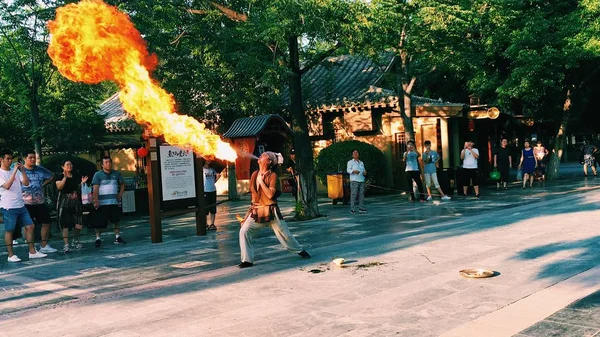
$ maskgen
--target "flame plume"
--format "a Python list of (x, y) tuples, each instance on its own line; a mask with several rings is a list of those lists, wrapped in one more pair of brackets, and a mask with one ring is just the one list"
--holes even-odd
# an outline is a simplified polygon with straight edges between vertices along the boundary
[(48, 53), (61, 74), (72, 81), (93, 84), (108, 80), (116, 82), (121, 89), (119, 96), (124, 108), (138, 123), (143, 125), (154, 135), (162, 135), (169, 144), (184, 147), (189, 147), (202, 156), (215, 157), (232, 161), (237, 157), (236, 152), (217, 135), (212, 134), (204, 125), (191, 117), (176, 114), (173, 96), (160, 87), (151, 77), (150, 73), (157, 66), (158, 60), (155, 54), (149, 54), (144, 40), (127, 15), (99, 0), (84, 0), (76, 4), (69, 4), (56, 10), (56, 19), (48, 23), (51, 35)]

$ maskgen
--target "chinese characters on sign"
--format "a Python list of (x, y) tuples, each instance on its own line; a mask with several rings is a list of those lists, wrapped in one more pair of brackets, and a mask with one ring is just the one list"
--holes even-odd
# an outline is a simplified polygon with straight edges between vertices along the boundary
[(173, 146), (160, 146), (160, 158), (163, 201), (167, 201), (174, 200), (192, 198), (196, 197), (195, 188), (194, 163), (194, 156), (192, 151)]

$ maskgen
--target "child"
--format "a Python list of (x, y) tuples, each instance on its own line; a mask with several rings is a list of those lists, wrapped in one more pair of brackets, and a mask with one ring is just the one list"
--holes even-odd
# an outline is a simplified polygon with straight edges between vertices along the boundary
[(442, 197), (441, 196), (441, 200), (451, 200), (451, 198), (444, 193), (439, 184), (436, 171), (437, 171), (437, 162), (441, 159), (437, 152), (431, 150), (431, 141), (424, 141), (425, 151), (422, 156), (423, 163), (425, 164), (424, 169), (424, 178), (428, 194), (427, 201), (432, 201), (431, 186), (434, 185), (435, 187)]

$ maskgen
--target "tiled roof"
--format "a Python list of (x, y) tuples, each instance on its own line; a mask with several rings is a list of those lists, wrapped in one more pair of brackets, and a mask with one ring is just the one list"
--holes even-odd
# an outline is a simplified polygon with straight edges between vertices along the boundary
[(141, 138), (139, 134), (123, 133), (108, 133), (103, 136), (96, 144), (97, 148), (108, 149), (135, 148), (142, 146), (142, 142)]
[[(375, 105), (383, 103), (395, 106), (400, 98), (393, 90), (378, 87), (384, 74), (393, 66), (393, 55), (388, 53), (382, 56), (382, 65), (378, 65), (369, 58), (361, 56), (346, 55), (328, 58), (302, 76), (302, 89), (305, 106), (309, 109), (325, 109), (345, 107), (359, 105)], [(428, 98), (413, 95), (412, 106), (421, 105), (462, 106), (462, 103), (450, 103)], [(289, 104), (289, 89), (284, 89), (282, 97), (285, 106)]]
[(122, 132), (135, 130), (136, 124), (134, 120), (124, 111), (121, 101), (119, 99), (119, 91), (99, 105), (98, 113), (104, 117), (105, 126), (108, 132)]
[(275, 113), (270, 115), (266, 115), (242, 118), (235, 120), (227, 132), (223, 134), (223, 138), (236, 138), (256, 136), (261, 133), (270, 122), (281, 126), (288, 133), (293, 133), (283, 118)]

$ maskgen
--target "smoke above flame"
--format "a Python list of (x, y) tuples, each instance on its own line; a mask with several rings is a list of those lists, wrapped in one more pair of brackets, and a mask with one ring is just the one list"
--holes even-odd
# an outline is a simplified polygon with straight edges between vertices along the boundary
[(166, 142), (172, 145), (191, 148), (197, 153), (206, 157), (215, 157), (232, 161), (237, 157), (235, 150), (227, 143), (206, 129), (204, 125), (193, 118), (175, 113), (175, 104), (173, 96), (160, 87), (150, 74), (157, 66), (158, 60), (155, 54), (150, 54), (146, 47), (146, 43), (127, 15), (99, 0), (84, 0), (76, 4), (70, 4), (57, 9), (55, 20), (48, 22), (51, 38), (48, 53), (61, 74), (72, 81), (94, 84), (109, 80), (117, 83), (121, 90), (119, 96), (124, 108), (139, 124), (143, 125), (155, 136), (163, 135)]

